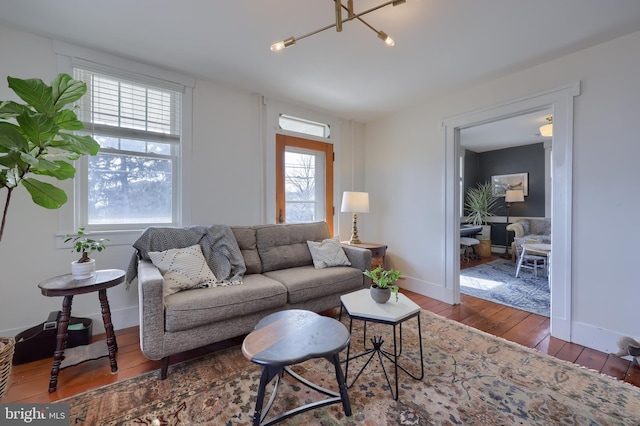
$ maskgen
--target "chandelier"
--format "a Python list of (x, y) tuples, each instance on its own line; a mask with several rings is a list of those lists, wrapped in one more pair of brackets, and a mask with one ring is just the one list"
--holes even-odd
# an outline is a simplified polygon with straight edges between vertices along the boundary
[[(355, 19), (359, 21), (376, 33), (378, 37), (385, 42), (389, 47), (395, 44), (394, 40), (383, 31), (377, 30), (363, 19), (362, 16), (382, 8), (390, 5), (395, 6), (405, 3), (407, 0), (393, 0), (389, 1), (360, 13), (354, 13), (353, 0), (347, 0), (347, 6), (343, 5), (341, 0), (334, 0), (335, 8), (336, 22), (321, 28), (298, 37), (290, 37), (284, 40), (275, 43), (271, 45), (271, 51), (279, 51), (296, 44), (300, 40), (331, 28), (335, 27), (337, 32), (341, 32), (343, 23), (348, 22)], [(343, 10), (347, 12), (347, 17), (343, 20)]]

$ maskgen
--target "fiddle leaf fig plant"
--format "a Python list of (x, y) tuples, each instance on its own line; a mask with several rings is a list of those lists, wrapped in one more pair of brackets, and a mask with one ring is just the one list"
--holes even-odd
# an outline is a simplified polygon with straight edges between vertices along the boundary
[(77, 117), (74, 111), (65, 107), (80, 99), (87, 92), (86, 84), (73, 78), (67, 74), (61, 73), (48, 85), (39, 79), (23, 79), (7, 77), (9, 87), (26, 103), (10, 101), (0, 101), (0, 190), (7, 190), (0, 228), (0, 242), (4, 231), (8, 209), (13, 191), (21, 185), (29, 192), (34, 203), (48, 209), (58, 209), (68, 200), (65, 191), (39, 178), (41, 176), (62, 180), (73, 178), (75, 174), (75, 167), (71, 163), (85, 155), (96, 155), (100, 145), (90, 136), (73, 134), (69, 132), (81, 130), (85, 127)]

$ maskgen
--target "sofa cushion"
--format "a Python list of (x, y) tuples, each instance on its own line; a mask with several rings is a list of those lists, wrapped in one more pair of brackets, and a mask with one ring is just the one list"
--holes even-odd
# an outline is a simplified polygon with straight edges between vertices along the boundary
[(204, 289), (194, 289), (177, 293), (165, 298), (165, 331), (173, 332), (192, 329), (199, 326), (231, 318), (238, 317), (273, 308), (284, 306), (287, 301), (287, 289), (278, 282), (259, 274), (250, 274), (244, 276), (242, 285)]
[(313, 222), (315, 223), (293, 224), (259, 225), (255, 227), (258, 251), (262, 262), (262, 271), (265, 272), (314, 264), (306, 241), (321, 241), (330, 237), (328, 227), (325, 222)]
[(258, 274), (262, 272), (262, 265), (257, 248), (255, 227), (247, 226), (232, 226), (231, 228), (243, 256), (246, 268), (246, 274)]
[(288, 289), (288, 303), (294, 304), (337, 293), (345, 293), (353, 290), (362, 288), (363, 282), (363, 272), (355, 268), (343, 266), (321, 269), (316, 269), (311, 265), (299, 267), (277, 270), (262, 274), (281, 283)]
[(207, 264), (199, 244), (184, 248), (171, 249), (160, 252), (147, 252), (152, 262), (160, 271), (163, 276), (164, 285), (163, 292), (165, 297), (178, 292), (198, 287), (211, 287), (216, 286), (217, 279)]
[(323, 268), (339, 266), (350, 266), (351, 264), (344, 251), (337, 237), (336, 238), (326, 239), (321, 242), (307, 241), (308, 246), (313, 260), (314, 267), (319, 269)]

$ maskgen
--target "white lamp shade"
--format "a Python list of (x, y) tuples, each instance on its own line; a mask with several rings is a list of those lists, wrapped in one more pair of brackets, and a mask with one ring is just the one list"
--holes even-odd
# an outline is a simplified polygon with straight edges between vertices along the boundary
[(355, 192), (345, 191), (343, 194), (341, 209), (341, 212), (364, 213), (369, 213), (369, 194), (366, 192)]
[(517, 190), (507, 190), (505, 194), (505, 202), (523, 202), (524, 200), (524, 194), (523, 190), (519, 189)]
[(546, 137), (552, 137), (553, 135), (553, 125), (552, 123), (541, 126), (539, 129), (541, 136)]

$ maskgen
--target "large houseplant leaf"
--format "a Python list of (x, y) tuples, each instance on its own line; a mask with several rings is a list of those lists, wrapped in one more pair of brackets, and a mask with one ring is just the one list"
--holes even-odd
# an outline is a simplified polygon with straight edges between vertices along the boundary
[(20, 127), (8, 122), (0, 122), (0, 152), (9, 153), (7, 152), (16, 151), (24, 152), (29, 150), (28, 142), (20, 131)]
[(34, 114), (23, 114), (17, 117), (16, 119), (25, 137), (35, 145), (39, 147), (44, 147), (48, 145), (51, 139), (57, 135), (59, 129), (54, 119), (43, 114), (38, 113)]
[(92, 137), (87, 135), (83, 136), (63, 133), (59, 133), (60, 140), (55, 140), (52, 142), (52, 146), (84, 155), (96, 155), (99, 150), (100, 146)]
[(9, 87), (23, 100), (30, 106), (34, 108), (38, 112), (44, 114), (52, 114), (54, 111), (54, 101), (52, 88), (44, 83), (41, 79), (28, 79), (24, 80), (16, 78), (8, 77)]
[(55, 109), (59, 111), (67, 105), (80, 99), (86, 92), (86, 84), (80, 80), (75, 80), (70, 76), (66, 74), (60, 74), (51, 82), (52, 93), (52, 97)]
[(67, 200), (66, 193), (61, 189), (51, 184), (32, 178), (27, 178), (22, 180), (22, 184), (28, 191), (31, 195), (33, 201), (37, 204), (45, 208), (52, 209), (60, 208)]

